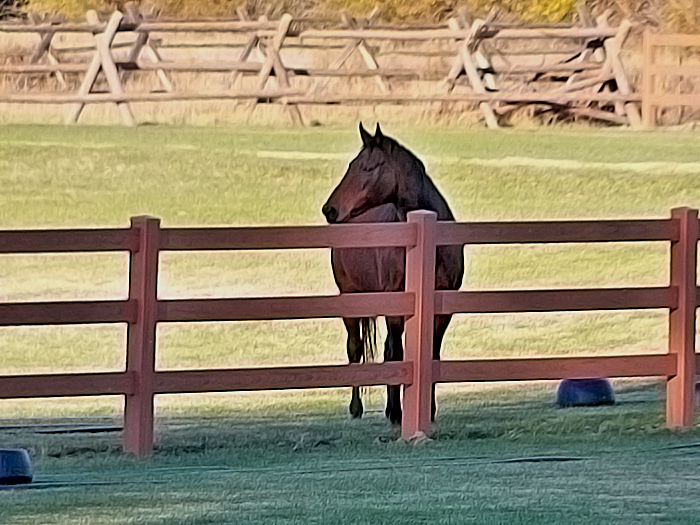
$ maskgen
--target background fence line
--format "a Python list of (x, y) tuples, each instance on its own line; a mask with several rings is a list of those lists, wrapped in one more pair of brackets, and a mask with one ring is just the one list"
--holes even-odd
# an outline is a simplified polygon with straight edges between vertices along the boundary
[[(236, 20), (178, 21), (156, 19), (156, 13), (128, 9), (126, 14), (116, 11), (106, 21), (91, 10), (85, 23), (36, 19), (30, 24), (0, 23), (0, 33), (37, 33), (40, 41), (33, 53), (20, 63), (0, 64), (0, 72), (16, 86), (27, 88), (29, 77), (44, 78), (53, 74), (61, 87), (49, 93), (14, 89), (0, 94), (1, 103), (72, 104), (65, 121), (77, 122), (86, 103), (117, 103), (124, 124), (136, 124), (129, 102), (165, 102), (185, 100), (247, 100), (246, 111), (251, 111), (259, 103), (284, 105), (296, 123), (303, 123), (300, 105), (464, 103), (478, 108), (489, 127), (496, 128), (505, 116), (526, 105), (536, 105), (546, 111), (641, 127), (638, 105), (641, 99), (621, 61), (621, 51), (632, 25), (625, 19), (616, 28), (609, 25), (607, 11), (595, 20), (580, 2), (578, 24), (520, 26), (497, 24), (495, 12), (484, 19), (471, 19), (465, 12), (456, 13), (448, 22), (431, 27), (379, 26), (377, 8), (365, 19), (355, 19), (342, 12), (334, 28), (325, 20), (296, 19), (286, 13), (278, 20), (240, 18)], [(185, 35), (189, 33), (237, 35), (236, 51), (232, 47), (225, 57), (212, 57), (203, 49), (193, 60), (163, 57), (163, 38), (173, 34)], [(225, 89), (178, 89), (177, 73), (231, 74)], [(55, 34), (79, 33), (92, 36), (91, 57), (59, 51), (51, 45)], [(150, 89), (137, 91), (129, 78), (136, 71), (152, 82)], [(374, 80), (372, 89), (354, 89), (351, 84), (365, 79)], [(98, 92), (97, 83), (101, 71), (107, 81), (107, 92)], [(415, 57), (413, 61), (395, 63), (399, 55)], [(77, 89), (76, 74), (82, 77)]]
[[(654, 34), (646, 30), (643, 36), (643, 61), (641, 86), (642, 98), (642, 111), (645, 128), (654, 128), (657, 124), (657, 113), (660, 108), (677, 107), (685, 107), (700, 108), (700, 93), (682, 85), (682, 80), (694, 77), (700, 78), (700, 63), (697, 58), (700, 47), (700, 35), (666, 34)], [(673, 63), (668, 63), (669, 56), (662, 53), (674, 47), (676, 52), (672, 54)]]
[[(126, 370), (113, 372), (0, 376), (0, 398), (107, 395), (125, 395), (123, 451), (144, 457), (151, 452), (154, 440), (154, 396), (158, 394), (357, 386), (389, 384), (404, 385), (403, 438), (430, 432), (430, 390), (436, 382), (539, 380), (609, 377), (661, 376), (667, 377), (667, 425), (672, 428), (692, 426), (695, 406), (695, 379), (699, 365), (695, 352), (695, 314), (698, 303), (697, 270), (698, 210), (674, 208), (670, 219), (655, 220), (452, 223), (437, 222), (434, 212), (411, 212), (407, 223), (254, 228), (161, 228), (159, 218), (133, 217), (130, 229), (0, 231), (0, 254), (18, 253), (128, 251), (130, 255), (128, 300), (0, 303), (0, 326), (56, 324), (128, 323)], [(406, 316), (405, 361), (396, 363), (169, 371), (155, 369), (156, 327), (159, 322), (291, 319), (387, 314)], [(406, 246), (406, 292), (349, 294), (328, 296), (162, 300), (158, 298), (158, 263), (160, 251)], [(435, 252), (437, 245), (575, 242), (618, 242), (661, 241), (671, 242), (670, 285), (661, 287), (469, 292), (465, 291), (434, 291)], [(667, 353), (609, 356), (432, 361), (432, 316), (442, 313), (534, 312), (633, 309), (661, 308), (669, 310), (669, 348)]]

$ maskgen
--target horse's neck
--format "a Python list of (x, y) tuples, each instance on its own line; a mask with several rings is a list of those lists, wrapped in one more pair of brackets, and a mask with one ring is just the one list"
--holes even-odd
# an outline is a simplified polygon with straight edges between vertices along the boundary
[(404, 171), (406, 175), (404, 183), (399, 185), (398, 201), (399, 207), (404, 215), (409, 212), (421, 209), (435, 211), (438, 216), (438, 220), (454, 220), (454, 216), (451, 211), (446, 201), (434, 184), (429, 178), (420, 164), (415, 164), (414, 166), (408, 165)]

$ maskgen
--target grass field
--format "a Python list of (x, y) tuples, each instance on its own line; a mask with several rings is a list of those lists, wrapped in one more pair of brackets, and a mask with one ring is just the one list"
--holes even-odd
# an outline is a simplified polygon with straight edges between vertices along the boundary
[[(563, 411), (552, 404), (556, 382), (445, 386), (439, 389), (440, 414), (433, 441), (420, 446), (397, 442), (397, 432), (382, 418), (383, 389), (367, 389), (367, 415), (361, 422), (346, 418), (349, 393), (342, 390), (162, 397), (156, 401), (159, 420), (157, 453), (145, 463), (120, 456), (118, 432), (63, 434), (61, 430), (119, 424), (120, 398), (0, 401), (0, 445), (30, 448), (43, 488), (0, 492), (0, 523), (543, 523), (698, 522), (697, 430), (674, 434), (664, 429), (662, 383), (656, 380), (616, 382), (617, 406)], [(0, 126), (0, 228), (126, 226), (131, 215), (150, 214), (161, 218), (165, 226), (322, 224), (320, 207), (360, 144), (355, 129), (274, 130), (265, 128), (89, 127)], [(461, 220), (492, 220), (666, 217), (673, 206), (700, 206), (698, 134), (597, 131), (505, 131), (385, 128), (419, 155)], [(458, 316), (447, 333), (444, 355), (448, 358), (660, 352), (666, 347), (666, 312), (665, 311), (531, 315)], [(668, 247), (655, 243), (602, 245), (515, 246), (470, 248), (465, 289), (648, 285), (667, 284)], [(158, 366), (163, 369), (345, 362), (343, 330), (339, 320), (247, 323), (176, 324), (158, 327)], [(335, 292), (326, 250), (287, 252), (167, 254), (162, 257), (161, 297), (212, 297)], [(0, 301), (125, 298), (127, 258), (119, 255), (1, 256), (0, 261)], [(124, 364), (124, 328), (120, 326), (1, 328), (1, 374), (120, 369)]]

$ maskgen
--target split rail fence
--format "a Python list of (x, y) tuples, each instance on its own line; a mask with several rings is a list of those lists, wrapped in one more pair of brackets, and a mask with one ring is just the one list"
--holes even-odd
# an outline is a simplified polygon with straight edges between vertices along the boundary
[[(581, 3), (578, 24), (521, 26), (496, 23), (494, 12), (485, 19), (472, 20), (465, 12), (443, 24), (427, 27), (380, 26), (378, 9), (365, 19), (355, 19), (344, 13), (337, 28), (328, 28), (328, 20), (321, 23), (284, 14), (279, 20), (249, 20), (243, 12), (236, 20), (206, 21), (172, 21), (156, 19), (156, 13), (116, 12), (106, 21), (89, 11), (86, 23), (35, 19), (30, 23), (0, 23), (0, 33), (34, 33), (40, 36), (36, 49), (23, 63), (0, 65), (0, 74), (39, 77), (53, 75), (63, 88), (51, 93), (23, 92), (0, 93), (0, 103), (70, 104), (65, 121), (77, 122), (86, 103), (116, 103), (125, 125), (136, 124), (130, 103), (188, 100), (243, 100), (251, 111), (257, 103), (276, 103), (287, 107), (294, 121), (303, 122), (300, 106), (338, 104), (402, 104), (465, 103), (477, 106), (489, 127), (497, 128), (501, 117), (524, 105), (533, 105), (567, 115), (576, 115), (639, 127), (639, 94), (634, 91), (621, 61), (621, 50), (632, 24), (626, 19), (616, 28), (608, 24), (608, 11), (594, 20)], [(226, 60), (212, 60), (204, 50), (196, 60), (164, 60), (158, 46), (163, 34), (237, 34), (240, 48)], [(171, 76), (182, 72), (230, 74), (229, 88), (208, 92), (181, 91)], [(60, 54), (51, 44), (55, 34), (93, 35), (92, 56), (89, 62)], [(156, 75), (158, 85), (149, 91), (135, 92), (127, 81), (131, 74), (138, 71)], [(324, 50), (326, 65), (316, 65), (304, 52)], [(350, 89), (351, 81), (367, 79), (376, 83), (375, 89)], [(83, 78), (76, 93), (66, 80), (65, 75), (79, 75)], [(101, 71), (108, 90), (98, 92), (96, 85)], [(416, 58), (405, 66), (396, 67), (400, 55)], [(116, 42), (116, 37), (127, 35), (131, 40)], [(411, 87), (410, 82), (420, 83), (421, 88)]]
[[(0, 376), (0, 398), (125, 395), (123, 450), (141, 457), (151, 452), (154, 439), (154, 396), (160, 394), (356, 386), (385, 384), (404, 385), (402, 437), (430, 432), (431, 385), (440, 382), (542, 380), (605, 377), (663, 376), (667, 378), (667, 426), (690, 427), (694, 421), (696, 362), (695, 345), (695, 317), (699, 291), (696, 281), (698, 230), (698, 210), (683, 208), (673, 210), (669, 219), (649, 220), (483, 223), (441, 223), (433, 212), (410, 212), (407, 223), (253, 228), (161, 228), (158, 218), (134, 217), (128, 229), (0, 231), (0, 253), (85, 252), (124, 251), (130, 252), (129, 295), (127, 300), (19, 303), (0, 303), (0, 326), (59, 324), (127, 323), (126, 370), (100, 373)], [(406, 315), (405, 356), (402, 362), (322, 366), (166, 371), (156, 370), (156, 325), (163, 322), (258, 320), (372, 316), (377, 315)], [(404, 292), (348, 294), (329, 296), (163, 300), (158, 297), (159, 253), (170, 250), (232, 250), (369, 247), (406, 246), (406, 284)], [(637, 241), (665, 241), (670, 243), (670, 284), (660, 287), (500, 291), (434, 291), (435, 255), (437, 245), (535, 243), (633, 242)], [(431, 346), (434, 314), (611, 310), (621, 309), (668, 309), (669, 340), (667, 353), (607, 356), (433, 361)]]

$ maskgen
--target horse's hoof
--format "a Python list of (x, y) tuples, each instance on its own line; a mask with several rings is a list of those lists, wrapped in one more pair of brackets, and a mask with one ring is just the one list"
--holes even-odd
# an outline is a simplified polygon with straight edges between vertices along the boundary
[(354, 419), (362, 418), (363, 412), (363, 407), (362, 403), (359, 399), (357, 400), (352, 400), (349, 409), (350, 413)]

